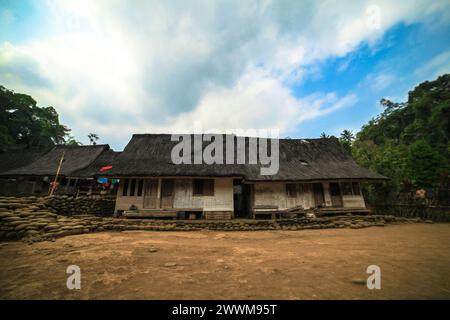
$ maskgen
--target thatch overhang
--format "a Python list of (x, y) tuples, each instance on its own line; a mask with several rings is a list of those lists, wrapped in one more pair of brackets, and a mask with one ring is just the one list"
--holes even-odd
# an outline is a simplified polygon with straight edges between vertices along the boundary
[(108, 145), (96, 145), (82, 146), (62, 145), (58, 145), (31, 163), (22, 167), (6, 171), (0, 174), (2, 176), (14, 177), (21, 176), (55, 176), (62, 155), (64, 152), (64, 160), (61, 167), (60, 176), (68, 176), (77, 171), (86, 168), (92, 163), (104, 152), (110, 149)]
[(71, 173), (70, 178), (78, 178), (85, 179), (98, 177), (103, 176), (105, 172), (100, 171), (102, 168), (113, 165), (116, 158), (121, 152), (116, 152), (111, 149), (109, 149), (100, 154), (92, 163), (85, 168), (76, 171)]
[(25, 166), (31, 163), (41, 156), (45, 152), (35, 147), (30, 147), (26, 145), (19, 145), (16, 144), (12, 145), (4, 145), (0, 146), (0, 173)]
[[(113, 168), (104, 174), (104, 176), (119, 177), (159, 177), (163, 176), (170, 177), (176, 176), (197, 177), (241, 177), (248, 181), (312, 181), (335, 180), (384, 180), (388, 178), (356, 164), (351, 157), (342, 147), (336, 139), (279, 139), (279, 172), (274, 175), (261, 175), (259, 164), (173, 164), (171, 158), (172, 148), (179, 142), (171, 140), (171, 134), (135, 134), (121, 154), (116, 157)], [(246, 138), (246, 158), (248, 159), (249, 138)], [(233, 135), (235, 155), (237, 146), (236, 137)], [(211, 143), (203, 142), (203, 148)], [(224, 159), (226, 155), (226, 148), (224, 142)], [(223, 141), (226, 142), (227, 136), (223, 135)], [(191, 135), (192, 147), (194, 135)]]

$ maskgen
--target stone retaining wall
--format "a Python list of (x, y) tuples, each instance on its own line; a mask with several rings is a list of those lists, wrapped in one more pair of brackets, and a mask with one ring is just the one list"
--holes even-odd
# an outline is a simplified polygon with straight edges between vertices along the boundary
[(89, 214), (103, 216), (112, 216), (114, 212), (115, 206), (115, 200), (107, 198), (94, 198), (86, 196), (79, 197), (75, 197), (63, 195), (64, 196), (59, 196), (47, 197), (45, 201), (48, 207), (53, 209), (59, 214), (66, 215)]
[(55, 209), (47, 204), (47, 198), (40, 198), (30, 197), (28, 198), (0, 198), (0, 240), (22, 240), (30, 242), (50, 240), (65, 236), (94, 232), (109, 231), (144, 230), (149, 231), (190, 231), (203, 230), (236, 231), (279, 230), (293, 230), (339, 228), (349, 228), (382, 227), (390, 223), (411, 223), (424, 222), (420, 219), (411, 219), (399, 217), (378, 215), (354, 216), (349, 215), (332, 217), (284, 219), (280, 220), (238, 220), (216, 221), (199, 220), (195, 221), (135, 219), (130, 219), (94, 216), (85, 214), (65, 216), (56, 213)]

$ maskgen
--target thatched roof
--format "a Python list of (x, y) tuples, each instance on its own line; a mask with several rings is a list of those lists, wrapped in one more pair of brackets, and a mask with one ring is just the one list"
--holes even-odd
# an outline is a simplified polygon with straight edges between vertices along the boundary
[[(234, 176), (243, 177), (249, 181), (266, 180), (295, 181), (303, 181), (345, 179), (384, 180), (386, 177), (361, 167), (356, 164), (348, 153), (344, 150), (336, 139), (279, 139), (279, 151), (280, 157), (279, 172), (275, 175), (264, 176), (260, 174), (260, 165), (218, 164), (211, 165), (201, 164), (186, 164), (174, 165), (171, 160), (171, 151), (176, 142), (171, 142), (171, 135), (165, 134), (135, 134), (124, 150), (115, 160), (113, 169), (108, 171), (106, 175), (113, 176)], [(248, 138), (246, 138), (247, 150), (248, 146)], [(227, 137), (223, 136), (224, 142)], [(235, 141), (235, 151), (237, 145)], [(206, 142), (204, 146), (210, 143)]]
[(90, 165), (85, 168), (76, 171), (71, 173), (71, 177), (82, 178), (89, 178), (94, 177), (103, 176), (103, 172), (99, 170), (104, 167), (113, 165), (115, 159), (121, 152), (116, 152), (111, 149), (110, 150), (106, 150), (97, 157)]
[(35, 147), (29, 147), (26, 145), (15, 145), (6, 145), (0, 146), (0, 173), (17, 168), (19, 168), (29, 164), (35, 160), (45, 152)]
[(1, 173), (4, 176), (55, 176), (61, 157), (64, 151), (64, 161), (61, 168), (60, 175), (63, 176), (69, 176), (76, 171), (87, 167), (103, 153), (104, 151), (109, 150), (109, 145), (77, 146), (65, 145), (59, 145), (26, 166), (14, 169)]

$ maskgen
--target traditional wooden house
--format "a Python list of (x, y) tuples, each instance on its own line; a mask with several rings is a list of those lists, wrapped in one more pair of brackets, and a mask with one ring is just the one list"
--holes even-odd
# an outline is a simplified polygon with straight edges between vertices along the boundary
[(33, 184), (29, 194), (47, 194), (49, 189), (50, 184), (56, 176), (61, 159), (62, 161), (58, 175), (58, 193), (67, 193), (72, 194), (76, 193), (77, 187), (79, 180), (85, 180), (89, 178), (80, 171), (87, 168), (91, 165), (104, 153), (109, 153), (110, 149), (109, 145), (95, 145), (85, 146), (59, 145), (37, 158), (29, 164), (9, 170), (0, 173), (0, 177), (10, 179), (25, 180)]
[[(116, 201), (116, 212), (124, 212), (129, 216), (162, 216), (216, 219), (228, 219), (236, 217), (254, 217), (260, 214), (272, 215), (296, 207), (298, 208), (353, 212), (366, 210), (365, 202), (361, 191), (360, 182), (382, 180), (388, 178), (357, 165), (343, 149), (336, 139), (279, 139), (279, 171), (273, 175), (261, 175), (260, 164), (174, 164), (171, 159), (172, 148), (179, 142), (171, 142), (171, 135), (157, 134), (135, 134), (122, 153), (115, 158), (113, 169), (106, 174), (121, 179)], [(245, 138), (245, 147), (249, 148), (249, 138)], [(233, 143), (235, 155), (237, 143)]]

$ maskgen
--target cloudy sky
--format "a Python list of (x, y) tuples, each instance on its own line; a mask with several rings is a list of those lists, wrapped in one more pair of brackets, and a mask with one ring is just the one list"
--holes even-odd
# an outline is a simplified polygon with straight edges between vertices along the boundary
[(282, 136), (299, 137), (318, 137), (321, 132), (338, 135), (344, 128), (356, 131), (371, 118), (383, 111), (377, 103), (383, 96), (401, 102), (417, 83), (450, 71), (450, 1), (407, 0), (365, 1), (254, 1), (250, 0), (228, 1), (140, 1), (90, 0), (84, 1), (0, 0), (0, 84), (15, 91), (32, 95), (40, 106), (54, 106), (60, 115), (61, 121), (72, 129), (72, 134), (83, 143), (88, 143), (87, 134), (92, 131), (100, 135), (100, 143), (108, 143), (118, 150), (122, 149), (133, 133), (168, 132), (193, 128), (195, 121), (201, 121), (203, 129), (220, 129), (279, 128)]

